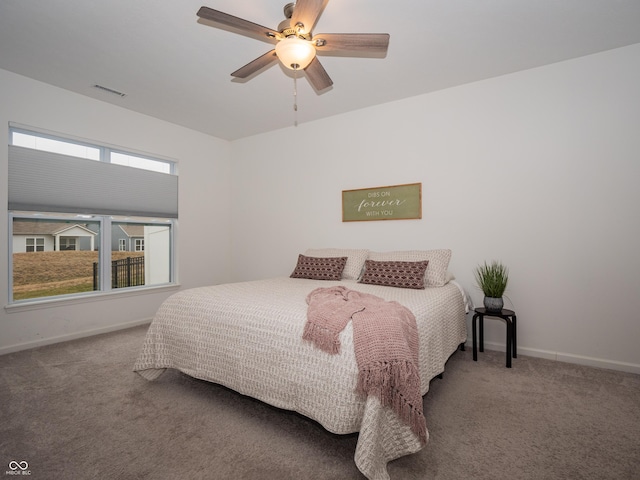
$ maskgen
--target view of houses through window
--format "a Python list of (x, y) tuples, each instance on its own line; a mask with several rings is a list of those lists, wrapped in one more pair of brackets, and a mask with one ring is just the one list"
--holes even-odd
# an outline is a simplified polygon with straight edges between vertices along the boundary
[[(105, 217), (60, 219), (57, 215), (40, 215), (36, 218), (29, 214), (22, 215), (14, 211), (12, 225), (12, 292), (14, 301), (105, 290), (101, 282), (108, 281), (109, 289), (135, 287), (165, 284), (171, 281), (171, 224), (117, 222)], [(109, 244), (110, 250), (106, 258), (107, 272), (101, 273), (100, 247)], [(109, 232), (106, 244), (101, 237), (105, 231)], [(150, 251), (145, 252), (145, 245), (149, 245)]]
[[(84, 222), (80, 223), (46, 219), (38, 220), (14, 217), (12, 227), (13, 299), (20, 300), (92, 291), (92, 264), (98, 261), (98, 244), (96, 238), (100, 231), (98, 222)], [(32, 240), (36, 240), (35, 250)]]

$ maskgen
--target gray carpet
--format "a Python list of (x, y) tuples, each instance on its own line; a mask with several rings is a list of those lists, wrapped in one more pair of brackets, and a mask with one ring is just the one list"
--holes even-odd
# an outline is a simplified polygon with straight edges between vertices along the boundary
[[(339, 436), (327, 432), (316, 423), (294, 413), (279, 410), (219, 386), (189, 378), (177, 372), (166, 372), (157, 382), (147, 382), (131, 371), (147, 327), (136, 328), (8, 355), (0, 356), (0, 475), (9, 478), (9, 463), (27, 461), (32, 479), (191, 479), (328, 480), (363, 479), (352, 461), (357, 435)], [(483, 352), (475, 363), (469, 350), (456, 352), (450, 359), (443, 379), (433, 379), (424, 404), (431, 440), (424, 450), (390, 463), (389, 470), (392, 480), (433, 479), (594, 479), (640, 479), (640, 376), (520, 356), (509, 370), (504, 367), (504, 353)]]

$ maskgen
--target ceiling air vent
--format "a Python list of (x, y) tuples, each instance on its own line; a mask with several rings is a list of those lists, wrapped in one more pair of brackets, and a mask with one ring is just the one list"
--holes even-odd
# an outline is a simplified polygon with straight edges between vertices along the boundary
[(112, 89), (96, 84), (97, 85), (93, 85), (93, 87), (111, 94), (116, 95), (121, 97), (125, 97), (127, 95), (126, 94), (113, 89)]

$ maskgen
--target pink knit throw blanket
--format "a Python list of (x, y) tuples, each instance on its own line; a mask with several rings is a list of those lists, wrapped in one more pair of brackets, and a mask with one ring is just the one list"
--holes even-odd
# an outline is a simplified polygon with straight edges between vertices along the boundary
[(351, 319), (352, 323), (355, 355), (359, 371), (357, 392), (364, 395), (375, 395), (383, 406), (391, 408), (405, 422), (420, 439), (423, 444), (427, 442), (427, 430), (423, 410), (418, 367), (418, 336), (416, 320), (411, 311), (397, 302), (390, 302), (376, 296), (352, 290), (342, 286), (315, 289), (307, 296), (308, 312), (302, 339), (310, 341), (318, 348), (331, 354), (337, 354), (340, 350), (339, 335)]

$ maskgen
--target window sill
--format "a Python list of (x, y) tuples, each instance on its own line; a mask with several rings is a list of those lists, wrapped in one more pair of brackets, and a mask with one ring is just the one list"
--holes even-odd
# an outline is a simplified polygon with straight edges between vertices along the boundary
[(90, 293), (85, 295), (79, 295), (64, 297), (55, 297), (38, 299), (21, 301), (7, 305), (4, 308), (7, 313), (11, 313), (62, 306), (89, 303), (117, 298), (123, 298), (160, 293), (166, 291), (176, 291), (180, 288), (180, 284), (165, 285), (132, 289), (124, 291), (122, 290), (111, 290), (107, 292)]

